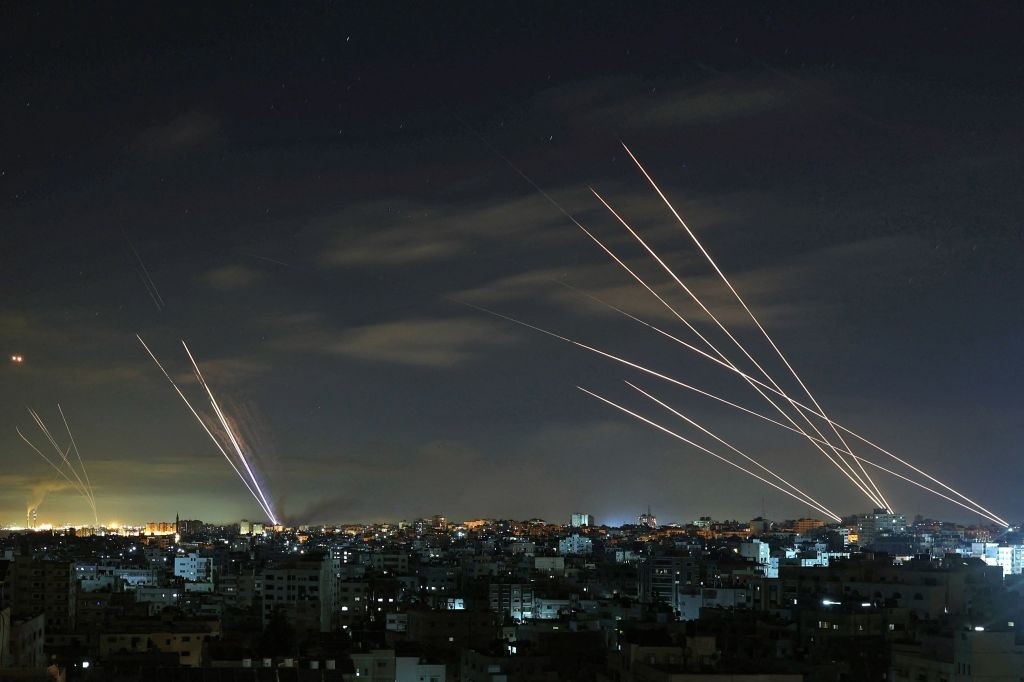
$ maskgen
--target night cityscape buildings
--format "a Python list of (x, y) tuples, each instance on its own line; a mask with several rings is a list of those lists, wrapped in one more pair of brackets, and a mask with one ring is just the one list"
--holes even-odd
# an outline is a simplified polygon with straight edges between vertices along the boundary
[(384, 3), (8, 3), (0, 18), (0, 682), (556, 682), (1024, 682), (1024, 473), (1020, 350), (1024, 347), (1024, 91), (1021, 80), (1021, 2), (639, 2), (422, 4)]
[[(408, 522), (253, 529), (254, 523), (158, 522), (134, 529), (79, 528), (5, 531), (0, 538), (1, 679), (47, 679), (43, 664), (58, 667), (67, 680), (197, 679), (198, 670), (245, 680), (269, 674), (312, 680), (737, 680), (780, 681), (1016, 679), (1024, 669), (1024, 646), (1017, 623), (1024, 622), (1024, 539), (1019, 529), (964, 525), (921, 518), (896, 524), (874, 509), (836, 524), (808, 518), (744, 523), (701, 517), (691, 522), (628, 526), (579, 525), (577, 513), (563, 523), (482, 519), (464, 523), (437, 516)], [(872, 524), (872, 542), (862, 545), (850, 542)], [(13, 670), (40, 670), (37, 677), (3, 677)]]

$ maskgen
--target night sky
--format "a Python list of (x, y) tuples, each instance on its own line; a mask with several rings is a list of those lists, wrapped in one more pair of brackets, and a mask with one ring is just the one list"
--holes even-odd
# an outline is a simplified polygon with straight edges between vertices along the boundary
[[(318, 3), (3, 4), (0, 162), (0, 523), (22, 523), (32, 492), (56, 486), (56, 475), (15, 435), (16, 426), (41, 443), (25, 407), (37, 409), (56, 432), (62, 405), (92, 476), (101, 522), (193, 518), (223, 522), (262, 514), (134, 337), (140, 333), (190, 394), (199, 397), (178, 339), (187, 339), (215, 391), (237, 419), (283, 516), (292, 521), (400, 520), (425, 515), (565, 519), (575, 511), (620, 524), (650, 506), (663, 523), (710, 516), (791, 518), (811, 514), (805, 506), (579, 393), (589, 387), (692, 434), (621, 383), (633, 380), (799, 483), (843, 515), (871, 507), (823, 457), (795, 436), (591, 354), (454, 302), (471, 302), (557, 331), (763, 410), (762, 399), (731, 375), (558, 283), (585, 289), (682, 336), (687, 333), (502, 158), (502, 154), (711, 331), (694, 308), (588, 192), (600, 190), (781, 378), (780, 364), (619, 146), (622, 139), (644, 162), (833, 417), (912, 461), (1012, 521), (1021, 519), (1024, 316), (1022, 10), (1018, 3), (855, 3), (795, 2), (770, 10), (757, 3), (503, 3), (459, 11), (443, 3)], [(973, 522), (971, 513), (884, 474), (877, 480), (900, 512)], [(87, 506), (73, 491), (54, 489), (39, 508), (40, 521), (87, 521)], [(153, 304), (134, 247), (165, 304)]]

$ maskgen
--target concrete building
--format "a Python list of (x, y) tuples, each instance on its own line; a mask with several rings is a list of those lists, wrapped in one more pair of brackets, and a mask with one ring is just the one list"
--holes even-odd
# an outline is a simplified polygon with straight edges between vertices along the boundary
[(795, 521), (793, 527), (794, 532), (799, 535), (805, 535), (816, 529), (824, 527), (825, 523), (821, 520), (810, 518), (800, 518)]
[(116, 627), (103, 630), (98, 634), (99, 654), (104, 657), (120, 653), (145, 653), (153, 650), (176, 655), (180, 666), (189, 667), (203, 667), (204, 644), (220, 635), (219, 621), (152, 620), (121, 623)]
[(859, 515), (857, 525), (858, 544), (862, 547), (869, 547), (879, 537), (901, 535), (906, 534), (906, 519), (904, 515), (890, 513), (883, 509), (876, 508), (872, 513)]
[(594, 518), (591, 514), (578, 513), (571, 514), (570, 524), (572, 528), (589, 527), (597, 525)]
[(509, 616), (515, 620), (520, 621), (535, 618), (535, 597), (532, 585), (516, 583), (510, 584), (491, 583), (489, 587), (489, 596), (490, 610)]
[(76, 585), (74, 564), (69, 561), (34, 560), (20, 555), (10, 565), (11, 600), (12, 618), (20, 620), (33, 618), (41, 613), (46, 615), (46, 629), (48, 633), (73, 632), (75, 627), (75, 599)]
[(593, 545), (592, 541), (589, 537), (576, 534), (565, 538), (561, 538), (558, 542), (559, 553), (563, 555), (588, 555), (593, 553)]
[(276, 610), (280, 610), (292, 627), (301, 632), (331, 632), (335, 601), (335, 578), (332, 560), (328, 557), (283, 562), (275, 566), (264, 568), (261, 574), (263, 590), (263, 604), (262, 621), (265, 628)]
[(988, 682), (1018, 682), (1024, 673), (1024, 644), (1015, 643), (1015, 633), (1011, 631), (996, 632), (978, 631), (972, 629), (956, 633), (951, 637), (920, 637), (914, 644), (894, 644), (889, 679), (895, 682), (952, 682), (962, 680), (984, 680)]
[(196, 553), (191, 553), (181, 557), (175, 557), (173, 571), (174, 576), (183, 578), (186, 580), (196, 582), (207, 582), (213, 579), (213, 559), (208, 557), (203, 557)]

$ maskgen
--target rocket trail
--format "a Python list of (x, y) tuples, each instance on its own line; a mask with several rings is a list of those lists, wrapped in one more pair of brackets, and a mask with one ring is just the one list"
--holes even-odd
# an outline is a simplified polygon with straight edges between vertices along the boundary
[[(638, 370), (652, 375), (690, 390), (700, 390), (678, 380), (596, 348), (508, 316), (477, 305), (455, 299), (450, 299), (460, 304), (542, 333)], [(794, 431), (801, 434), (806, 438), (840, 470), (856, 486), (871, 499), (870, 493), (865, 489), (818, 444), (824, 442), (813, 438), (801, 430), (787, 413), (782, 410), (773, 401), (767, 399), (774, 407), (795, 426)]]
[(718, 348), (702, 335), (666, 301), (653, 290), (646, 282), (627, 266), (609, 249), (588, 231), (588, 235), (596, 243), (648, 291), (655, 297), (714, 351), (720, 358), (715, 358), (706, 352), (599, 298), (563, 282), (557, 282), (566, 287), (579, 292), (591, 299), (620, 313), (631, 319), (644, 325), (737, 374), (747, 381), (773, 408), (796, 428), (796, 432), (801, 434), (862, 492), (876, 505), (881, 504), (873, 496), (864, 483), (853, 476), (820, 446), (833, 447), (823, 439), (823, 435), (807, 417), (801, 413), (822, 440), (812, 438), (808, 433), (793, 420), (791, 416), (762, 391), (758, 387), (775, 393), (792, 404), (796, 404), (794, 400), (780, 391), (748, 375), (734, 365)]
[(67, 455), (58, 443), (40, 416), (32, 408), (27, 408), (29, 412), (43, 433), (77, 481), (83, 495), (85, 495), (91, 506), (96, 506), (90, 490), (76, 470)]
[(277, 518), (271, 511), (271, 506), (259, 485), (255, 475), (252, 471), (234, 433), (223, 414), (213, 394), (201, 372), (187, 344), (182, 339), (182, 344), (192, 364), (197, 377), (206, 391), (212, 406), (236, 453), (249, 475), (253, 485), (258, 493), (264, 507), (268, 512), (272, 522), (277, 525)]
[(69, 423), (59, 403), (58, 403), (57, 407), (66, 428), (71, 443), (79, 463), (79, 465), (86, 480), (86, 483), (90, 492), (90, 496), (95, 500), (95, 497), (92, 484), (89, 478), (88, 473), (78, 449), (77, 444), (70, 428)]
[[(806, 500), (766, 479), (744, 467), (684, 437), (661, 425), (611, 401), (593, 392), (578, 386), (577, 388), (583, 392), (675, 438), (716, 458), (731, 466), (736, 468), (806, 505), (811, 506)], [(834, 517), (834, 515), (822, 509), (817, 510)]]
[(153, 301), (158, 311), (162, 311), (165, 304), (153, 280), (140, 255), (127, 235), (123, 232), (124, 237), (130, 248), (135, 258), (138, 265), (138, 272), (141, 279), (147, 292)]
[(940, 492), (926, 486), (874, 462), (855, 455), (852, 455), (857, 458), (862, 462), (868, 464), (882, 471), (901, 479), (966, 509), (1006, 528), (1011, 528), (1008, 523), (997, 517), (984, 513)]
[[(761, 332), (816, 408), (819, 413), (825, 414), (823, 409), (777, 345), (703, 245), (679, 214), (657, 184), (629, 148), (623, 142), (622, 146), (666, 206), (691, 239)], [(858, 463), (861, 470), (881, 500), (885, 503), (885, 498), (866, 470)], [(847, 451), (852, 451), (837, 429), (833, 426), (833, 431)], [(831, 424), (831, 420), (826, 415), (825, 419)], [(884, 507), (891, 510), (887, 502)]]
[[(658, 300), (665, 306), (692, 331), (713, 349), (721, 355), (720, 351), (711, 344), (685, 319), (670, 305), (638, 276), (608, 248), (602, 243), (585, 227), (557, 201), (553, 198), (530, 177), (519, 168), (507, 157), (503, 154), (482, 135), (475, 130), (464, 121), (456, 116), (457, 119), (479, 139), (496, 155), (503, 161), (518, 175), (553, 206), (583, 232), (611, 257)], [(875, 504), (879, 504), (879, 500), (866, 487), (862, 480), (860, 483), (847, 473), (844, 468), (823, 450), (818, 446), (814, 446), (818, 449), (834, 464)], [(773, 401), (762, 393), (763, 397), (775, 406), (778, 411), (783, 412)], [(836, 456), (846, 464), (846, 463), (836, 451)], [(826, 440), (826, 444), (830, 447), (832, 447), (830, 443)], [(808, 435), (809, 442), (813, 442)], [(727, 363), (728, 359), (722, 356)], [(699, 300), (697, 302), (703, 307)], [(709, 315), (711, 311), (707, 311)]]
[[(641, 277), (627, 265), (609, 248), (581, 224), (573, 219), (574, 223), (597, 245), (647, 291), (720, 357), (723, 365), (743, 376), (754, 389), (782, 415), (803, 433), (810, 443), (846, 476), (877, 507), (882, 503), (872, 493), (851, 467), (852, 475), (847, 471), (848, 465), (837, 452), (834, 458), (804, 432), (786, 412), (761, 390), (741, 371), (712, 343), (703, 335), (669, 303), (662, 297)], [(803, 417), (826, 443), (827, 447), (832, 447), (813, 423), (801, 412)], [(683, 344), (706, 356), (711, 357), (687, 344)], [(846, 467), (836, 461), (837, 457)], [(782, 395), (788, 399), (781, 391), (777, 391)], [(626, 225), (627, 229), (633, 230)]]
[[(64, 470), (62, 466), (56, 464), (38, 448), (16, 427), (16, 433), (24, 442), (52, 468), (86, 501), (94, 516), (94, 524), (99, 525), (98, 516), (94, 499), (74, 470), (69, 464), (72, 474), (75, 474), (77, 481), (71, 478)], [(72, 446), (69, 445), (67, 454), (58, 445), (56, 449), (63, 461), (68, 462), (68, 456)], [(46, 431), (44, 423), (42, 430)]]
[[(998, 524), (1006, 527), (1010, 527), (1007, 522), (982, 506), (939, 480), (911, 466), (916, 471), (956, 495), (970, 503), (973, 507), (962, 503), (920, 483), (889, 469), (872, 461), (850, 452), (844, 452), (849, 456), (856, 457), (862, 462), (870, 465), (913, 484), (935, 494)], [(798, 433), (794, 428), (765, 415), (731, 402), (706, 391), (669, 379), (670, 382), (739, 410), (784, 429)]]
[(84, 492), (75, 481), (64, 472), (63, 468), (58, 466), (37, 448), (20, 430), (20, 428), (16, 427), (16, 433), (35, 453), (45, 461), (63, 478), (69, 483), (75, 491), (84, 496)]
[[(590, 293), (558, 280), (553, 280), (558, 284), (582, 295), (634, 321), (647, 327), (680, 345), (736, 373), (787, 400), (797, 408), (822, 419), (826, 417), (808, 406), (782, 393), (709, 354), (648, 322)], [(914, 465), (839, 423), (829, 420), (833, 426), (911, 469), (985, 512), (992, 515), (1002, 524), (1008, 523), (979, 504)], [(757, 413), (691, 386), (691, 390), (763, 419), (768, 418)], [(773, 423), (792, 431), (793, 429), (779, 422), (769, 419)], [(845, 454), (856, 457), (850, 450), (840, 450)], [(870, 462), (861, 458), (866, 464)]]
[(240, 480), (258, 504), (269, 517), (274, 517), (269, 509), (265, 508), (258, 495), (249, 484), (245, 477), (216, 437), (210, 430), (206, 423), (177, 385), (138, 333), (136, 337), (143, 347), (196, 419), (215, 446), (227, 461)]
[[(689, 296), (777, 390), (785, 395), (780, 386), (703, 302), (674, 272), (646, 242), (604, 199), (597, 191), (591, 188), (593, 194), (616, 219), (652, 257), (661, 267)], [(798, 413), (827, 444), (839, 461), (852, 472), (857, 487), (861, 489), (875, 505), (888, 507), (883, 498), (874, 492), (851, 464), (845, 460), (811, 420), (804, 413)], [(735, 365), (705, 337), (698, 333), (699, 338), (735, 369)], [(752, 387), (768, 401), (773, 402), (753, 384)], [(824, 453), (838, 467), (842, 468), (833, 458)]]
[(808, 505), (828, 515), (836, 521), (841, 521), (841, 517), (832, 512), (820, 502), (770, 469), (726, 441), (692, 419), (663, 402), (654, 396), (626, 380), (627, 385), (657, 404), (717, 441), (750, 462), (763, 470), (804, 498)]
[[(756, 411), (679, 380), (646, 367), (564, 336), (475, 304), (451, 298), (449, 300), (543, 334), (586, 350), (708, 398), (815, 441), (823, 446), (824, 442), (810, 436), (799, 429), (783, 423)], [(939, 480), (837, 423), (833, 422), (836, 426), (917, 472), (975, 506), (973, 512), (1007, 526), (1007, 522), (968, 497)], [(795, 403), (799, 406), (815, 414), (811, 408)], [(858, 456), (848, 451), (842, 452), (852, 457)], [(861, 458), (865, 463), (869, 461)]]

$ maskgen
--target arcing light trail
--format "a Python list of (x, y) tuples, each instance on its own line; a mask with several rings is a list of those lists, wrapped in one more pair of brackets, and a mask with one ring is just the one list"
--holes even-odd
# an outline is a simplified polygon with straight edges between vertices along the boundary
[(147, 292), (151, 298), (158, 311), (162, 311), (165, 306), (164, 301), (140, 255), (125, 232), (124, 236), (137, 262), (137, 270)]
[(627, 381), (627, 385), (667, 410), (717, 441), (750, 462), (754, 464), (790, 488), (804, 498), (807, 504), (827, 514), (837, 521), (841, 521), (840, 517), (826, 508), (823, 504), (767, 467), (758, 462), (737, 448), (698, 423), (642, 389)]
[[(798, 428), (790, 427), (742, 406), (668, 376), (574, 340), (496, 312), (462, 301), (456, 302), (545, 334), (664, 380), (803, 435), (827, 456), (820, 446), (826, 446), (840, 457), (844, 454), (852, 458), (863, 475), (859, 474), (844, 460), (846, 467), (838, 467), (874, 503), (876, 494), (881, 507), (892, 509), (861, 463), (866, 463), (888, 472), (882, 467), (854, 454), (840, 431), (885, 454), (973, 505), (969, 506), (956, 501), (939, 492), (894, 472), (890, 473), (1001, 525), (1008, 526), (1005, 521), (958, 491), (871, 441), (827, 417), (810, 391), (752, 311), (649, 174), (624, 143), (625, 150), (651, 185), (770, 344), (817, 409), (812, 409), (789, 397), (781, 388), (774, 389), (754, 379), (750, 386), (769, 389), (794, 406), (805, 420), (807, 413), (824, 419), (834, 431), (843, 447), (834, 445), (815, 427), (822, 439), (817, 439)], [(548, 202), (601, 248), (621, 267), (690, 329), (697, 330), (558, 202), (479, 133), (470, 129), (483, 143)], [(753, 379), (731, 364), (721, 352), (709, 343), (710, 348), (722, 358), (721, 364), (747, 379)], [(856, 479), (869, 480), (875, 493), (858, 483)], [(689, 348), (713, 360), (712, 356), (684, 343)], [(795, 424), (786, 412), (782, 412), (790, 422)], [(856, 478), (851, 477), (847, 469), (856, 474)]]
[[(798, 434), (805, 436), (798, 427), (791, 426), (731, 401), (662, 373), (600, 349), (551, 331), (475, 304), (456, 300), (460, 304), (543, 334), (601, 356), (655, 377), (669, 383), (699, 394), (721, 403)], [(977, 503), (951, 487), (894, 455), (838, 423), (834, 423), (836, 427), (841, 429), (883, 453), (902, 463), (970, 503), (975, 507), (956, 503), (983, 517), (1006, 527), (1006, 522)], [(915, 484), (947, 500), (946, 496), (920, 484)], [(847, 456), (857, 457), (848, 451), (843, 451)], [(803, 407), (815, 415), (810, 408)], [(825, 443), (811, 437), (820, 444)], [(859, 458), (865, 462), (869, 460)]]
[[(31, 408), (26, 408), (45, 438), (55, 450), (62, 464), (56, 464), (51, 458), (47, 456), (21, 432), (20, 428), (15, 427), (17, 435), (38, 455), (66, 481), (87, 503), (92, 511), (95, 524), (99, 526), (97, 508), (93, 488), (68, 422), (59, 404), (58, 410), (68, 432), (70, 442), (66, 448), (62, 448), (39, 414)], [(81, 473), (76, 468), (69, 455), (74, 451)]]
[[(688, 343), (650, 323), (590, 293), (563, 282), (558, 283), (636, 322), (645, 326), (678, 344), (740, 375), (747, 380), (786, 399), (799, 410), (820, 418), (825, 419), (824, 415), (748, 375), (731, 365)], [(962, 505), (976, 512), (980, 510), (1001, 525), (1008, 523), (973, 500), (905, 460), (839, 423), (829, 420), (833, 428), (837, 428), (916, 472), (975, 506), (976, 509)], [(802, 429), (799, 430), (707, 392), (688, 385), (677, 382), (680, 386), (770, 422), (798, 434), (808, 437)], [(840, 453), (853, 457), (898, 477), (901, 476), (841, 448)], [(928, 488), (924, 488), (938, 495), (945, 496)], [(905, 480), (920, 486), (917, 482), (910, 479)], [(820, 445), (825, 442), (814, 438)]]
[(838, 516), (824, 508), (812, 504), (807, 500), (764, 478), (750, 470), (722, 456), (703, 446), (680, 435), (669, 429), (585, 388), (577, 387), (581, 391), (659, 430), (732, 466), (797, 500), (833, 518), (837, 521), (842, 521)]
[[(775, 380), (718, 318), (647, 243), (598, 192), (591, 188), (592, 193), (602, 204), (671, 278), (701, 309), (757, 369), (775, 388), (777, 392), (786, 397), (781, 387)], [(870, 481), (865, 481), (853, 466), (843, 457), (806, 414), (799, 412), (804, 421), (811, 427), (833, 452), (834, 458), (817, 445), (808, 437), (809, 441), (836, 466), (877, 506), (890, 509), (878, 490), (873, 490)], [(703, 335), (697, 332), (691, 324), (687, 323), (687, 327), (694, 331), (701, 340), (727, 363), (730, 368), (736, 369), (735, 365), (713, 344)], [(795, 425), (791, 418), (755, 385), (751, 384), (752, 388)]]
[(182, 344), (193, 366), (195, 374), (208, 395), (210, 403), (224, 431), (227, 435), (239, 459), (245, 467), (262, 502), (262, 506), (267, 510), (274, 524), (277, 525), (277, 521), (271, 511), (271, 506), (259, 485), (258, 481), (251, 469), (233, 430), (225, 417), (186, 343), (182, 339)]
[[(654, 291), (654, 289), (630, 268), (612, 251), (577, 221), (576, 225), (607, 254), (650, 293), (679, 320), (720, 357), (723, 365), (744, 377), (753, 389), (757, 392), (808, 439), (808, 442), (820, 452), (863, 493), (867, 496), (870, 501), (877, 506), (882, 504), (881, 500), (874, 495), (867, 487), (865, 483), (838, 453), (831, 455), (814, 439), (799, 426), (786, 411), (777, 404), (757, 386), (762, 382), (753, 382), (730, 361), (727, 356), (702, 334), (669, 303)], [(799, 413), (818, 435), (827, 447), (834, 449), (821, 432), (804, 414)], [(660, 259), (654, 254), (655, 258), (699, 304), (703, 305)], [(653, 254), (643, 241), (626, 223), (619, 218), (620, 222)], [(734, 339), (735, 343), (749, 356), (745, 349)], [(614, 215), (618, 216), (611, 207), (605, 204)], [(776, 392), (785, 397), (781, 390), (771, 389)], [(836, 461), (837, 457), (842, 463)], [(761, 369), (762, 373), (768, 374)]]
[[(694, 233), (685, 222), (651, 176), (628, 147), (623, 142), (622, 146), (666, 206), (694, 243), (763, 335), (824, 419), (829, 422), (836, 436), (847, 451), (851, 449), (831, 420), (825, 414), (823, 409), (788, 360), (718, 265)], [(864, 469), (858, 462), (859, 467), (882, 501), (885, 508), (891, 510), (880, 490)]]
[(275, 526), (279, 523), (271, 505), (264, 495), (241, 449), (233, 432), (215, 400), (211, 391), (202, 376), (187, 346), (182, 342), (193, 364), (198, 379), (206, 391), (217, 418), (229, 439), (237, 457), (250, 477), (248, 480), (229, 453), (207, 425), (206, 421), (193, 406), (139, 334), (135, 335), (140, 343), (196, 419), (208, 436), (261, 508)]

